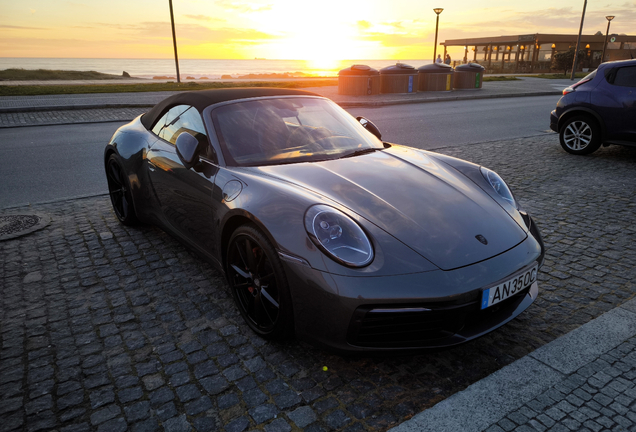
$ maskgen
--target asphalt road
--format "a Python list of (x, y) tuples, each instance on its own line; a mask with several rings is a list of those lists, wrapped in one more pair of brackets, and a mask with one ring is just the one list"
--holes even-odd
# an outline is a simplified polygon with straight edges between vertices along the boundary
[(103, 170), (102, 157), (105, 143), (109, 140), (116, 128), (124, 123), (104, 123), (16, 128), (0, 130), (0, 204), (0, 208), (53, 201), (88, 195), (93, 195), (107, 192), (107, 185)]
[[(122, 122), (103, 123), (51, 126), (39, 126), (0, 130), (0, 208), (4, 208), (59, 200), (108, 192), (103, 172), (102, 153), (105, 144)], [(495, 140), (519, 138), (547, 133), (549, 113), (554, 107), (559, 96), (532, 97), (443, 102), (392, 106), (377, 108), (355, 108), (348, 111), (355, 116), (363, 115), (373, 121), (382, 131), (384, 140), (426, 149), (434, 149)]]
[(383, 140), (429, 150), (488, 141), (526, 137), (549, 132), (549, 114), (555, 107), (560, 95), (550, 96), (473, 100), (471, 101), (455, 101), (395, 106), (376, 108), (353, 108), (348, 110), (353, 116), (363, 116), (375, 123), (383, 134)]

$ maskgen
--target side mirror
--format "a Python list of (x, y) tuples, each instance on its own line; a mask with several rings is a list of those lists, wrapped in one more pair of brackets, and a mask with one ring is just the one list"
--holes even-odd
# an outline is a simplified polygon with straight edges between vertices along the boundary
[(381, 140), (381, 136), (382, 136), (379, 130), (376, 125), (369, 120), (364, 117), (357, 117), (356, 119), (358, 120), (361, 125), (371, 133)]
[(177, 137), (176, 144), (176, 152), (181, 162), (187, 170), (189, 169), (198, 163), (199, 149), (199, 141), (194, 136), (187, 132), (183, 132)]

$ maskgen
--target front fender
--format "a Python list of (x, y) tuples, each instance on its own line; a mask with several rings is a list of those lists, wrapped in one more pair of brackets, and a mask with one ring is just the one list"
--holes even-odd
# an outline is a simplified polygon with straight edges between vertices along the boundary
[[(219, 189), (223, 189), (225, 182), (238, 179), (244, 185), (241, 193), (232, 201), (224, 203), (224, 213), (220, 218), (221, 238), (230, 238), (228, 231), (236, 228), (233, 222), (238, 218), (252, 222), (260, 228), (280, 252), (304, 260), (311, 268), (327, 273), (356, 277), (404, 274), (437, 270), (435, 266), (408, 247), (378, 227), (336, 203), (311, 191), (272, 177), (255, 174), (248, 169), (238, 168), (218, 173)], [(341, 265), (327, 256), (315, 246), (307, 234), (304, 223), (304, 217), (308, 208), (315, 204), (325, 204), (336, 208), (348, 215), (366, 230), (374, 249), (374, 260), (366, 267), (352, 268)]]

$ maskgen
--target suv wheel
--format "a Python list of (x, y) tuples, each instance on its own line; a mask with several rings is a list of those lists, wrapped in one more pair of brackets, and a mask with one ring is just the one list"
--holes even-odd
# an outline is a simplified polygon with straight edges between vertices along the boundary
[(559, 137), (562, 148), (569, 153), (581, 155), (589, 154), (597, 150), (601, 144), (600, 130), (596, 121), (589, 116), (579, 115), (567, 119), (560, 129)]

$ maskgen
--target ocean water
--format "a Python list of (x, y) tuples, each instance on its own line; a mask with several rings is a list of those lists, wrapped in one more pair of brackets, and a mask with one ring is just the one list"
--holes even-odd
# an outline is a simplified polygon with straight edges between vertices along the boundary
[[(179, 64), (181, 78), (187, 77), (217, 79), (224, 75), (230, 75), (234, 78), (242, 75), (255, 74), (287, 73), (292, 74), (314, 76), (337, 76), (338, 71), (354, 64), (364, 64), (379, 70), (384, 67), (395, 64), (397, 60), (343, 60), (326, 63), (314, 62), (306, 60), (276, 60), (258, 59), (248, 60), (180, 59)], [(118, 75), (125, 71), (134, 77), (149, 78), (156, 76), (166, 76), (175, 77), (176, 73), (174, 59), (98, 59), (76, 58), (0, 58), (0, 70), (11, 68), (92, 71)], [(417, 67), (431, 63), (431, 60), (401, 60), (399, 61)]]

